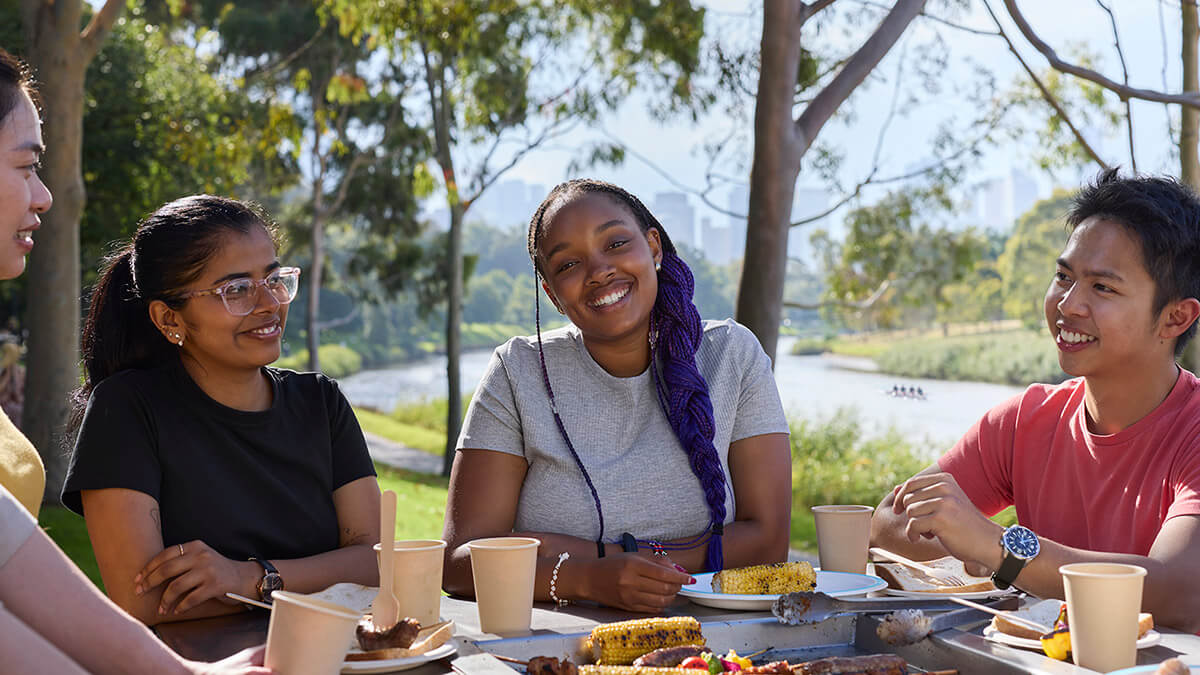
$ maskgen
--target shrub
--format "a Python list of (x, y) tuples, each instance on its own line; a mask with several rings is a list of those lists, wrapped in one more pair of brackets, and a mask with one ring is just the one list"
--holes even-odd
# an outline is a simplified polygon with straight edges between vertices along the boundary
[[(342, 378), (361, 370), (363, 366), (363, 359), (358, 353), (349, 348), (336, 344), (320, 345), (318, 354), (322, 373), (332, 378)], [(272, 365), (278, 368), (289, 369), (299, 371), (306, 371), (308, 367), (308, 349), (302, 349), (289, 356), (281, 358)]]

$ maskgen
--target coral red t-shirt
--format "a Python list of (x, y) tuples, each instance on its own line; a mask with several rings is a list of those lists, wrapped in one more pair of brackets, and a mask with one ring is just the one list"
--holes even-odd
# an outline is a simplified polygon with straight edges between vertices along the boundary
[(1042, 536), (1061, 544), (1094, 551), (1147, 555), (1164, 522), (1178, 515), (1200, 515), (1200, 379), (1183, 368), (1168, 397), (1146, 417), (1114, 435), (1093, 434), (1087, 428), (1082, 377), (1054, 386), (1037, 384), (988, 412), (938, 463), (942, 470), (952, 474), (978, 509), (989, 516), (1013, 504), (1020, 522)]

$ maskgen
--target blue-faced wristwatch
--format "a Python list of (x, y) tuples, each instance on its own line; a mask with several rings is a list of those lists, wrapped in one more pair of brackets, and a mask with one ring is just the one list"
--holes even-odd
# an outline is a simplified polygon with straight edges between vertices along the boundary
[(1001, 544), (1005, 552), (1002, 564), (991, 574), (991, 579), (997, 588), (1003, 590), (1011, 586), (1024, 566), (1040, 553), (1040, 540), (1030, 529), (1020, 525), (1014, 525), (1005, 529), (1001, 538)]

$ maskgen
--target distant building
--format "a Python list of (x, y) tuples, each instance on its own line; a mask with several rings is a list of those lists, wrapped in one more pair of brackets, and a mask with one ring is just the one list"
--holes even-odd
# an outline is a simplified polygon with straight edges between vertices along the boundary
[[(802, 260), (807, 267), (814, 267), (816, 260), (810, 240), (811, 234), (818, 229), (829, 229), (829, 215), (809, 223), (791, 228), (788, 239), (788, 257)], [(829, 193), (827, 189), (815, 187), (796, 187), (794, 195), (792, 213), (793, 222), (820, 214), (829, 208)]]
[(656, 193), (652, 212), (666, 230), (672, 241), (677, 244), (685, 244), (691, 247), (697, 247), (697, 238), (695, 234), (695, 210), (690, 204), (686, 194), (675, 192)]
[(745, 185), (738, 185), (731, 190), (728, 199), (728, 211), (738, 216), (731, 215), (728, 222), (726, 235), (729, 245), (727, 252), (720, 252), (714, 251), (712, 260), (719, 264), (725, 264), (744, 257), (747, 226), (747, 216), (749, 209), (749, 187)]
[(986, 229), (1004, 232), (1011, 230), (1016, 220), (1036, 202), (1039, 192), (1037, 183), (1032, 177), (1018, 169), (1013, 169), (1005, 174), (982, 182), (973, 186), (971, 197), (971, 220), (962, 225), (975, 225)]

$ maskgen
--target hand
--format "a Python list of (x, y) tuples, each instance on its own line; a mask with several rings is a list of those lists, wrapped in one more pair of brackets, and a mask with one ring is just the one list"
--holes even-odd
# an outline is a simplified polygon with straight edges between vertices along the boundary
[(275, 672), (262, 666), (264, 661), (265, 649), (265, 644), (245, 649), (215, 663), (207, 663), (190, 661), (186, 663), (189, 670), (197, 675), (231, 675), (235, 673), (247, 675), (265, 675)]
[(673, 602), (682, 585), (694, 582), (688, 573), (682, 572), (665, 556), (644, 557), (634, 553), (624, 553), (588, 561), (580, 567), (580, 575), (586, 579), (585, 597), (607, 605), (637, 612), (659, 613)]
[(979, 571), (980, 566), (994, 570), (1003, 559), (1003, 551), (999, 540), (1004, 529), (977, 510), (950, 473), (935, 473), (916, 476), (893, 490), (893, 509), (896, 514), (904, 514), (908, 519), (904, 532), (910, 541), (917, 542), (921, 537), (936, 538), (949, 553), (965, 563), (971, 563), (974, 570)]
[(224, 595), (228, 590), (244, 594), (247, 590), (250, 571), (249, 566), (253, 566), (255, 572), (260, 569), (256, 563), (234, 561), (224, 557), (201, 540), (194, 540), (183, 544), (170, 546), (154, 556), (134, 578), (135, 592), (141, 596), (165, 583), (158, 609), (160, 615), (183, 613), (210, 599), (216, 599), (229, 604), (234, 604)]

